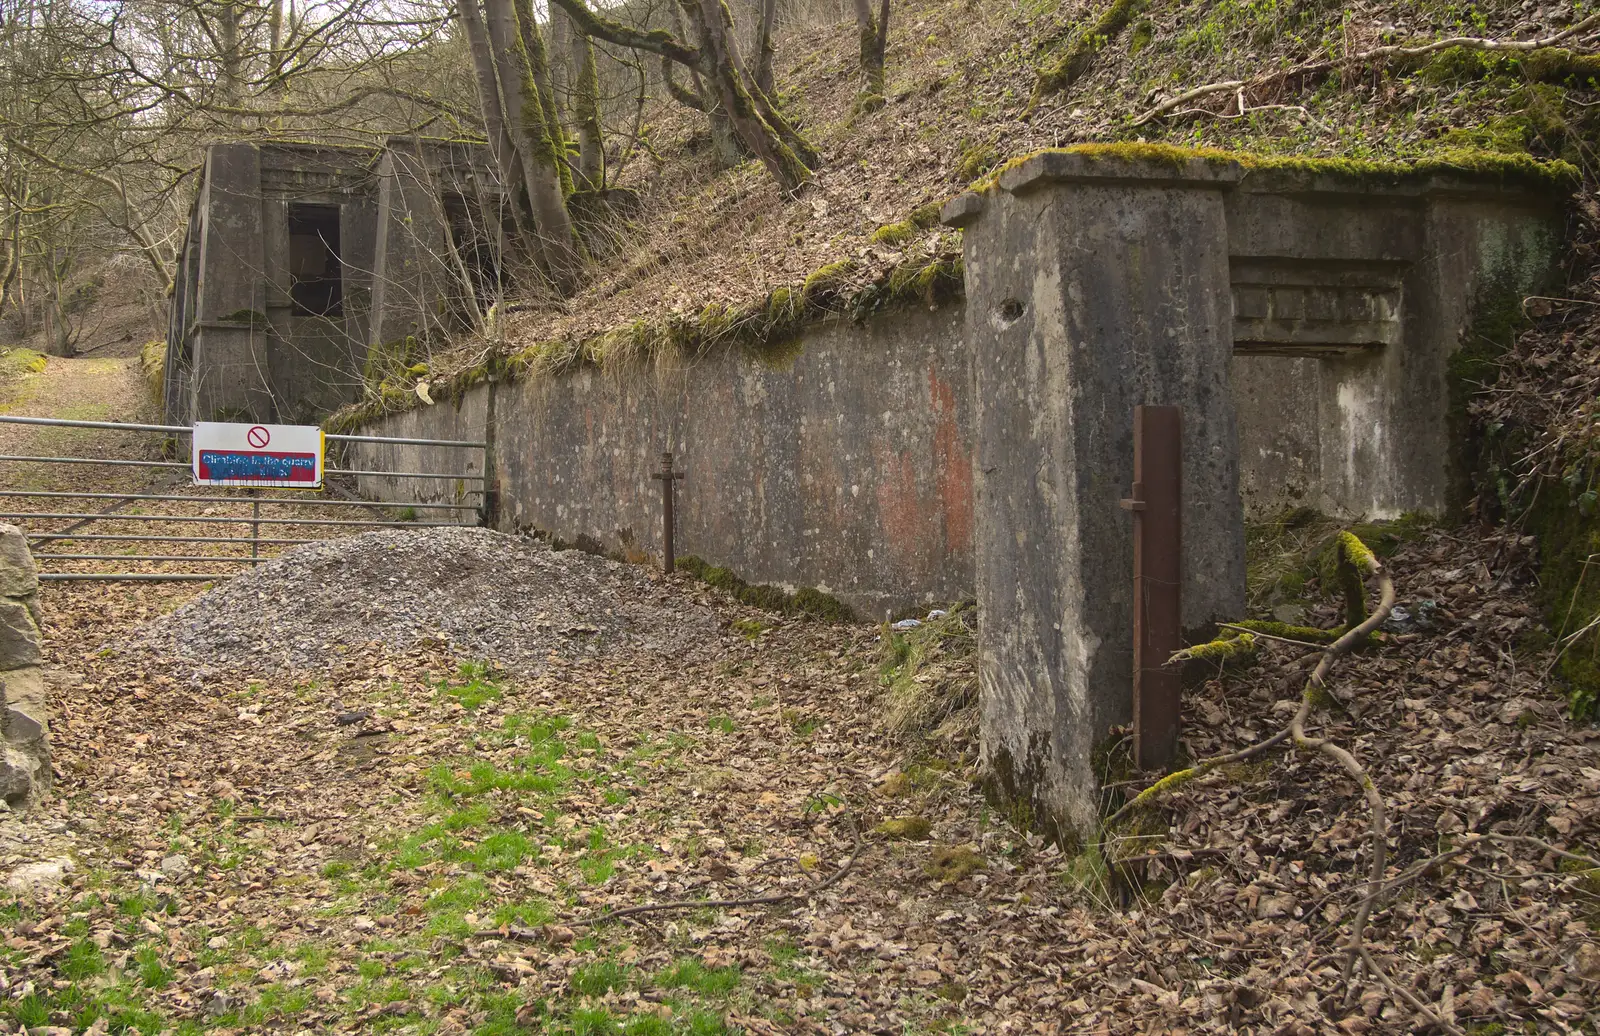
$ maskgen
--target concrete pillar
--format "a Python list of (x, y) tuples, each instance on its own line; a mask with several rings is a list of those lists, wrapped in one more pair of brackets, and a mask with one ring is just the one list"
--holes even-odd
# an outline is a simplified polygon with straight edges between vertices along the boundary
[(1184, 408), (1184, 623), (1190, 629), (1243, 613), (1245, 594), (1244, 542), (1234, 410), (1227, 377), (1233, 336), (1224, 194), (1242, 175), (1235, 162), (1190, 159), (1172, 162), (1047, 151), (1003, 173), (995, 190), (961, 196), (945, 208), (945, 222), (965, 229), (966, 334), (973, 356), (977, 407), (976, 552), (982, 754), (996, 797), (1025, 808), (1036, 828), (1065, 842), (1097, 823), (1098, 779), (1094, 765), (1115, 726), (1131, 720), (1133, 620), (1131, 519), (1119, 505), (1132, 479), (1132, 412), (1136, 404), (1172, 404)]
[(404, 350), (407, 337), (423, 342), (443, 320), (443, 302), (458, 290), (445, 261), (449, 247), (434, 180), (426, 163), (409, 140), (396, 140), (385, 152), (379, 166), (378, 208), (370, 325), (368, 335), (369, 355), (374, 349), (397, 355)]
[(197, 297), (198, 333), (193, 347), (193, 420), (271, 420), (273, 415), (268, 358), (270, 332), (266, 316), (264, 244), (259, 150), (251, 144), (225, 144), (208, 148), (199, 212), (201, 221), (200, 272)]

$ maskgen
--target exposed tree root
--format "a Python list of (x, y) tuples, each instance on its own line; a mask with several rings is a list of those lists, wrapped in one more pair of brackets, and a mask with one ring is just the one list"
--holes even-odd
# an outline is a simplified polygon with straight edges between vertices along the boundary
[[(1245, 99), (1248, 92), (1285, 83), (1303, 77), (1324, 75), (1339, 68), (1427, 57), (1454, 48), (1497, 53), (1526, 54), (1549, 49), (1566, 40), (1600, 26), (1600, 13), (1594, 13), (1559, 32), (1540, 39), (1523, 41), (1508, 41), (1471, 37), (1452, 37), (1414, 46), (1391, 45), (1374, 48), (1341, 58), (1311, 61), (1249, 79), (1220, 81), (1194, 88), (1166, 99), (1137, 116), (1131, 124), (1138, 126), (1175, 113), (1190, 114), (1194, 113), (1219, 114), (1201, 109), (1185, 109), (1191, 103), (1216, 94), (1229, 93), (1236, 95), (1242, 113), (1248, 110)], [(1588, 55), (1568, 55), (1556, 63), (1564, 68), (1574, 61), (1586, 62), (1596, 60)]]

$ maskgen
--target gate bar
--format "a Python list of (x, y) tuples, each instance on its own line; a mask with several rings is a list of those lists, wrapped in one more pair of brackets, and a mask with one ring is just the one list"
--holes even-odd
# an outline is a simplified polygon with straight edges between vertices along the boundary
[[(0, 423), (24, 424), (57, 427), (76, 427), (128, 431), (141, 431), (171, 434), (192, 435), (192, 426), (165, 425), (11, 416), (0, 416)], [(324, 433), (327, 441), (468, 448), (484, 449), (489, 444), (483, 441), (399, 438)]]
[[(176, 461), (147, 461), (123, 459), (13, 455), (0, 455), (0, 462), (84, 464), (114, 466), (151, 467), (192, 470), (192, 463)], [(376, 476), (396, 478), (428, 478), (482, 481), (486, 478), (483, 474), (432, 472), (393, 472), (327, 468), (324, 474), (351, 476)], [(474, 489), (467, 492), (479, 492)]]
[(231, 578), (237, 573), (220, 572), (216, 573), (39, 573), (37, 577), (40, 581), (137, 581), (154, 582), (177, 581), (217, 581)]
[[(28, 535), (57, 540), (127, 540), (161, 542), (220, 543), (248, 545), (252, 542), (251, 538), (244, 537), (166, 536), (150, 535), (91, 533), (29, 533)], [(263, 545), (298, 545), (325, 542), (319, 539), (277, 538), (261, 538), (253, 542)]]
[(0, 416), (0, 423), (34, 425), (57, 427), (76, 427), (130, 431), (143, 431), (173, 434), (190, 434), (193, 430), (187, 426), (179, 426), (79, 420), (34, 417), (12, 416)]
[(400, 438), (337, 434), (324, 434), (327, 441), (430, 446), (486, 449), (488, 444), (484, 441), (450, 440)]
[(37, 560), (101, 560), (163, 562), (202, 562), (211, 561), (231, 563), (255, 563), (259, 559), (255, 557), (220, 555), (196, 555), (192, 556), (176, 555), (133, 555), (119, 554), (115, 555), (93, 554), (36, 554), (32, 555)]
[[(235, 517), (166, 515), (143, 515), (112, 513), (101, 514), (16, 512), (12, 513), (0, 513), (0, 518), (15, 519), (40, 519), (165, 522), (188, 522), (248, 524), (255, 520), (248, 516)], [(280, 518), (260, 518), (260, 524), (289, 525), (355, 526), (413, 528), (461, 527), (456, 523), (444, 522), (369, 521), (341, 519)], [(53, 530), (24, 530), (27, 536), (43, 537), (72, 538), (69, 534)], [(368, 506), (392, 506), (401, 507), (410, 505), (374, 505)]]
[(301, 498), (278, 496), (266, 497), (208, 496), (93, 492), (14, 490), (0, 490), (0, 497), (26, 497), (130, 500), (214, 503), (245, 502), (257, 500), (261, 503), (327, 507), (377, 507), (427, 509), (476, 510), (478, 505), (465, 504), (326, 500), (319, 498)]

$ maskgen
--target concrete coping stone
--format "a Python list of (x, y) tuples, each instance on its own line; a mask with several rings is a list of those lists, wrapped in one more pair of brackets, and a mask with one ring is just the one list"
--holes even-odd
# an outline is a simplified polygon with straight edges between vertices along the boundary
[(1377, 174), (1285, 167), (1248, 169), (1238, 189), (1250, 194), (1376, 196), (1418, 200), (1439, 197), (1513, 197), (1519, 200), (1554, 207), (1562, 205), (1566, 196), (1558, 190), (1508, 179), (1496, 173), (1453, 172), (1441, 170), (1410, 176), (1402, 180)]
[(1198, 157), (1185, 157), (1174, 160), (1141, 158), (1118, 155), (1048, 151), (1030, 157), (1002, 173), (998, 179), (999, 188), (1016, 195), (1051, 183), (1064, 182), (1130, 185), (1144, 187), (1230, 188), (1245, 177), (1245, 168), (1236, 161)]
[(975, 222), (985, 207), (986, 201), (983, 195), (974, 191), (969, 191), (958, 196), (946, 203), (941, 210), (940, 219), (943, 224), (955, 228), (962, 228)]

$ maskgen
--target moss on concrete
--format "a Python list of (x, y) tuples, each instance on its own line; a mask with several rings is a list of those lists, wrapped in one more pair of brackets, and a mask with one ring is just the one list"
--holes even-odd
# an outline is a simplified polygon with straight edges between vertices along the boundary
[(1043, 150), (1009, 159), (972, 187), (981, 191), (995, 188), (1002, 174), (1038, 155), (1057, 153), (1077, 155), (1092, 160), (1142, 161), (1180, 168), (1195, 160), (1217, 164), (1236, 163), (1249, 172), (1301, 173), (1308, 176), (1340, 178), (1354, 185), (1394, 187), (1421, 183), (1438, 176), (1465, 176), (1533, 190), (1573, 191), (1582, 180), (1578, 167), (1564, 161), (1541, 161), (1528, 154), (1450, 146), (1414, 159), (1377, 161), (1339, 157), (1271, 156), (1209, 148), (1192, 148), (1143, 141), (1081, 144)]
[(714, 566), (697, 556), (687, 555), (676, 559), (676, 570), (690, 575), (729, 594), (741, 603), (764, 610), (789, 615), (804, 616), (830, 622), (846, 623), (858, 621), (849, 607), (832, 596), (814, 588), (802, 587), (791, 594), (780, 587), (763, 584), (750, 584), (726, 567)]

